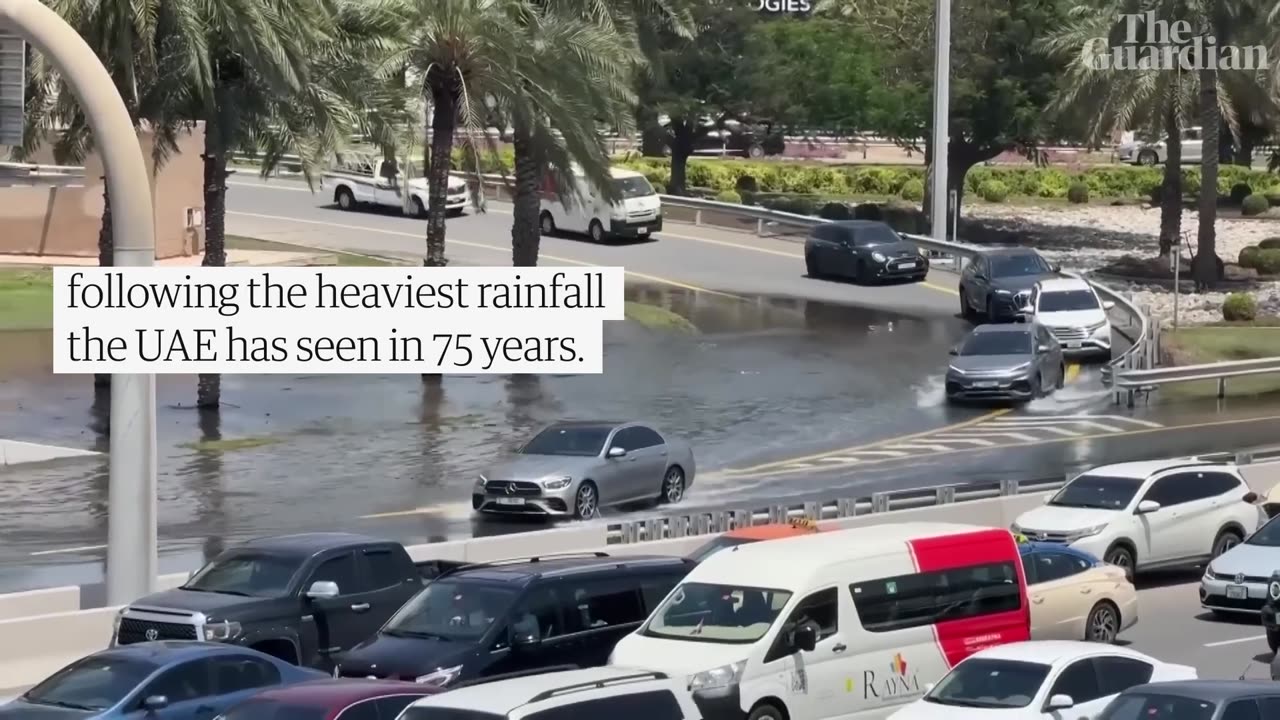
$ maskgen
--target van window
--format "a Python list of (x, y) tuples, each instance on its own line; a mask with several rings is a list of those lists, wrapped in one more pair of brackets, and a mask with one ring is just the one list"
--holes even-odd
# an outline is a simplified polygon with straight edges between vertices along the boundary
[(613, 627), (642, 622), (645, 617), (639, 590), (633, 579), (624, 577), (567, 584), (561, 592), (570, 599), (566, 612), (566, 622), (570, 633), (605, 627)]
[(791, 597), (792, 593), (777, 589), (690, 582), (680, 585), (655, 613), (641, 632), (645, 636), (696, 641), (735, 644), (748, 644), (759, 640), (770, 628)]
[(1022, 598), (1016, 569), (1012, 561), (884, 578), (850, 585), (850, 589), (857, 613), (864, 628), (872, 632), (884, 632), (927, 625), (942, 621), (1015, 611), (1021, 608)]
[(655, 194), (654, 189), (645, 177), (641, 176), (636, 177), (614, 178), (612, 183), (622, 199), (626, 199), (650, 196)]

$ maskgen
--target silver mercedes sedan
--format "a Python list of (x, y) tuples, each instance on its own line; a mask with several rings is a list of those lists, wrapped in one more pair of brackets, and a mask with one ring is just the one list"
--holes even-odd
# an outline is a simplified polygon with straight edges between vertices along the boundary
[(601, 508), (648, 500), (660, 503), (678, 503), (693, 483), (696, 467), (690, 444), (662, 433), (648, 425), (633, 422), (577, 421), (556, 423), (538, 432), (510, 457), (482, 472), (475, 482), (472, 495), (472, 508), (479, 512), (583, 518), (593, 518)]

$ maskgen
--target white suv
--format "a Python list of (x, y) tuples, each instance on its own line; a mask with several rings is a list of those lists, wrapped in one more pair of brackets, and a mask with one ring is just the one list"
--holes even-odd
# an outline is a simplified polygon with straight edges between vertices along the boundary
[(1023, 310), (1023, 314), (1049, 329), (1062, 346), (1065, 355), (1077, 355), (1100, 356), (1111, 359), (1112, 331), (1107, 312), (1114, 306), (1113, 302), (1102, 300), (1088, 283), (1081, 279), (1068, 277), (1041, 280), (1032, 289), (1028, 304)]
[(1135, 572), (1174, 566), (1197, 565), (1225, 553), (1266, 522), (1265, 512), (1253, 504), (1257, 499), (1233, 464), (1206, 462), (1190, 459), (1122, 463), (1095, 468), (1072, 479), (1040, 508), (1024, 512), (1010, 528), (1032, 540), (1064, 543), (1126, 569), (1131, 578)]

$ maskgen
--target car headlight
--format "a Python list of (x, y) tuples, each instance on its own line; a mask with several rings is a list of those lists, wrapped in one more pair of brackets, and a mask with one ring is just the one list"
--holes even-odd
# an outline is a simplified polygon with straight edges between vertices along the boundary
[(1105, 335), (1110, 335), (1110, 328), (1109, 323), (1103, 322), (1088, 328), (1090, 336)]
[(1023, 529), (1015, 522), (1010, 524), (1009, 529), (1012, 534), (1017, 535), (1023, 535)]
[(474, 489), (478, 491), (483, 491), (487, 483), (487, 478), (481, 473), (477, 478), (474, 484)]
[(964, 370), (953, 365), (949, 365), (948, 368), (949, 372), (953, 372), (962, 375), (966, 374), (965, 370)]
[(1216, 573), (1214, 572), (1212, 564), (1206, 566), (1202, 579), (1213, 579)]
[(204, 640), (216, 642), (222, 642), (229, 641), (239, 636), (241, 629), (240, 623), (229, 621), (222, 621), (208, 624), (204, 626)]
[(735, 685), (739, 682), (746, 661), (744, 660), (697, 673), (690, 677), (688, 688), (691, 691), (706, 690)]
[(1268, 594), (1272, 601), (1280, 602), (1280, 580), (1272, 580), (1268, 587)]
[(877, 251), (878, 252), (872, 252), (871, 256), (874, 261), (879, 263), (883, 263), (886, 259), (885, 255)]
[(1013, 367), (1009, 368), (1009, 373), (1015, 373), (1027, 370), (1031, 365), (1030, 361)]
[(122, 608), (115, 614), (113, 621), (113, 627), (111, 635), (111, 646), (114, 647), (117, 643), (121, 622), (128, 607)]
[(539, 481), (544, 488), (550, 490), (556, 490), (566, 488), (572, 481), (572, 477), (568, 476), (547, 477)]
[(1108, 526), (1105, 524), (1101, 524), (1093, 527), (1078, 530), (1067, 534), (1066, 540), (1067, 544), (1081, 539), (1097, 535), (1103, 531)]
[(459, 665), (448, 668), (440, 668), (430, 673), (415, 678), (415, 683), (430, 685), (437, 687), (443, 687), (456, 679), (462, 670), (463, 665)]
[(923, 247), (917, 247), (916, 249), (919, 255), (927, 259), (929, 258), (929, 250)]
[(1011, 291), (1000, 289), (998, 289), (995, 291), (997, 295), (1006, 296), (1012, 295)]

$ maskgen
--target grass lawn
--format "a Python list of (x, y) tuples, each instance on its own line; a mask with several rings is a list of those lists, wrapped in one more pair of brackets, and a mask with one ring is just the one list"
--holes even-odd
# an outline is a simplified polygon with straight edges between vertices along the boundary
[[(0, 267), (0, 331), (31, 330), (46, 330), (52, 327), (52, 306), (51, 269), (35, 267)], [(227, 249), (290, 252), (299, 252), (307, 249), (298, 246), (235, 236), (227, 236)], [(401, 263), (380, 258), (327, 251), (321, 252), (332, 252), (338, 266), (389, 266)]]
[[(1271, 324), (1241, 325), (1224, 323), (1216, 325), (1181, 329), (1165, 333), (1161, 340), (1181, 365), (1221, 362), (1280, 356), (1280, 327)], [(1226, 379), (1227, 396), (1242, 397), (1280, 393), (1280, 374)], [(1216, 381), (1180, 383), (1163, 386), (1160, 392), (1166, 396), (1184, 398), (1217, 397), (1217, 385)]]

